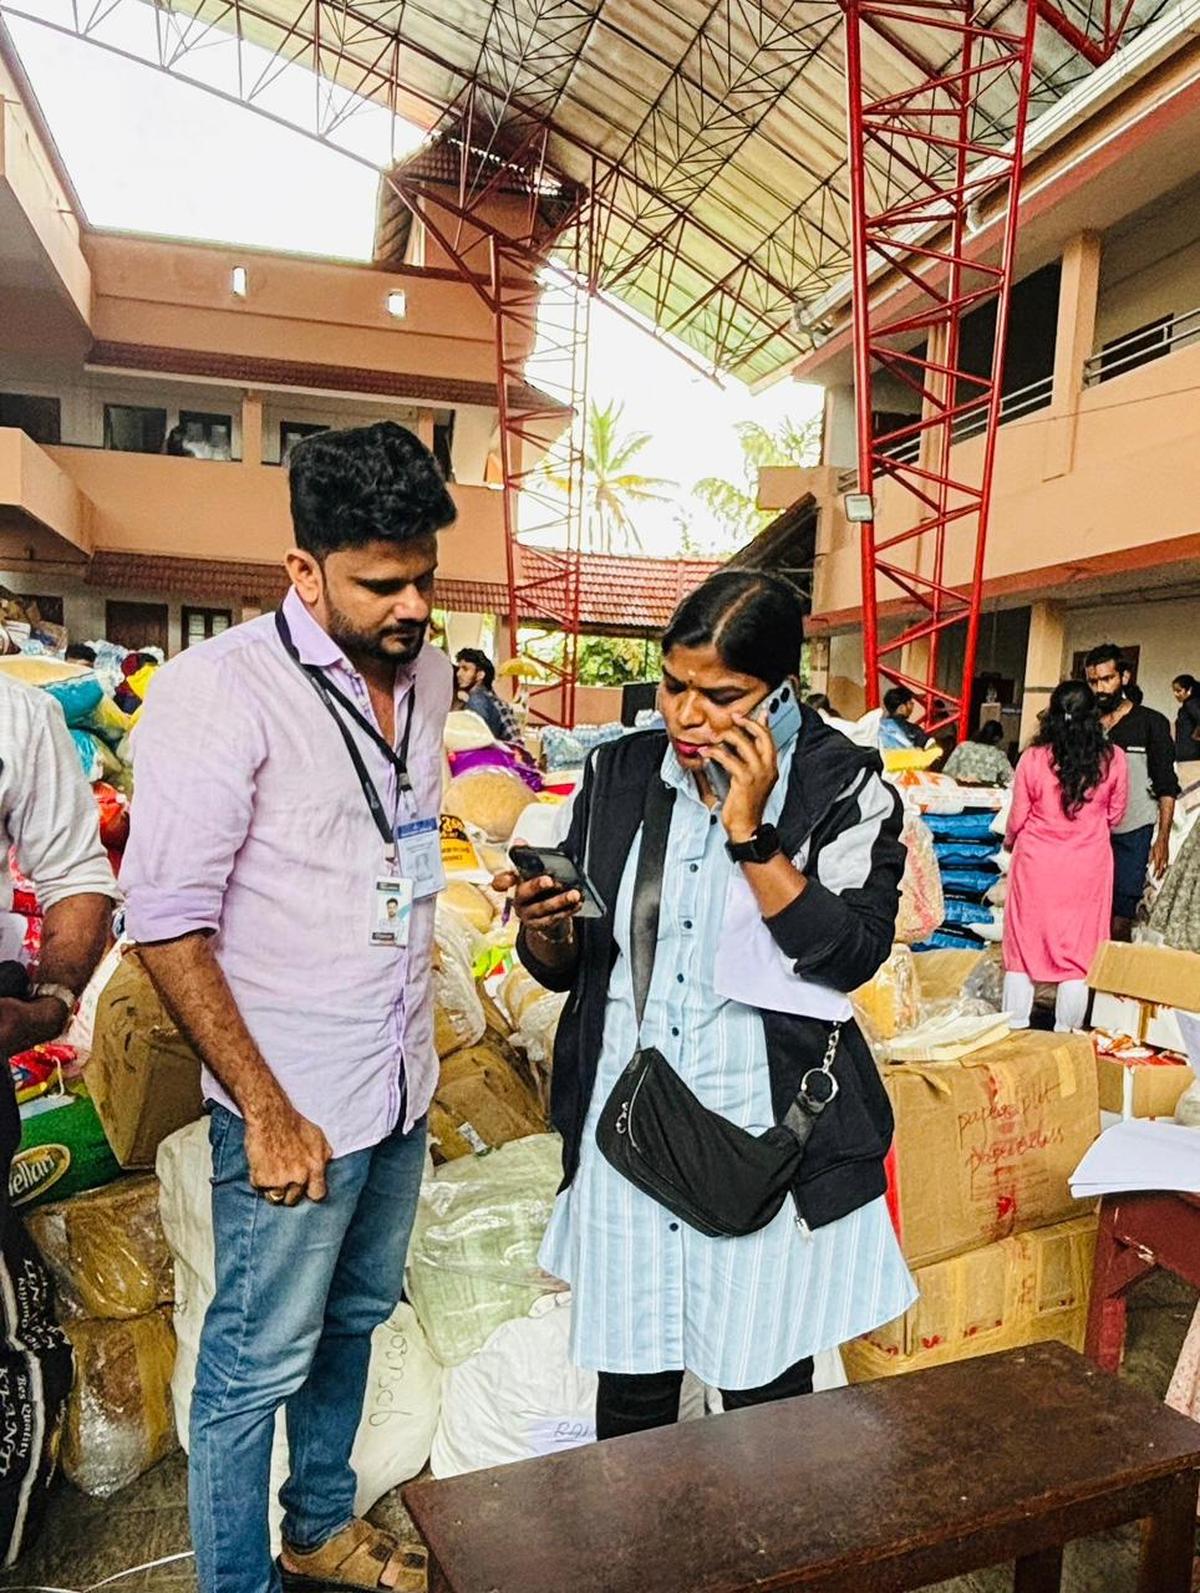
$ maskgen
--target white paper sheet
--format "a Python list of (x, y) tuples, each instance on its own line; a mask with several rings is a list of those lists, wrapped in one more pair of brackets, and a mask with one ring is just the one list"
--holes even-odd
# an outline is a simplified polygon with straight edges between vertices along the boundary
[(1108, 1193), (1160, 1191), (1200, 1194), (1200, 1131), (1159, 1120), (1134, 1119), (1122, 1122), (1101, 1134), (1088, 1150), (1069, 1182), (1075, 1198), (1089, 1198)]

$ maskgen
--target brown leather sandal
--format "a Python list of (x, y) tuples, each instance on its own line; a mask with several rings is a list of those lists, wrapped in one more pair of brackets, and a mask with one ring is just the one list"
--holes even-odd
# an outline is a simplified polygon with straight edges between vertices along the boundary
[[(296, 1569), (278, 1563), (285, 1593), (427, 1593), (427, 1556), (423, 1547), (402, 1544), (393, 1534), (357, 1519), (318, 1548), (305, 1554), (285, 1544), (286, 1553)], [(387, 1580), (389, 1570), (397, 1573), (394, 1583)]]

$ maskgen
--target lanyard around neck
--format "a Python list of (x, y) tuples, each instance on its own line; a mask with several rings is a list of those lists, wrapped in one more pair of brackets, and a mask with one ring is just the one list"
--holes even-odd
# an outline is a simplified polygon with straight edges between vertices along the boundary
[(376, 728), (318, 666), (306, 664), (300, 659), (286, 618), (280, 608), (275, 615), (276, 630), (286, 653), (309, 680), (339, 731), (374, 821), (386, 844), (395, 845), (394, 825), (389, 819), (357, 745), (337, 705), (358, 725), (385, 757), (396, 773), (398, 793), (407, 794), (413, 790), (407, 764), (415, 707), (415, 682), (409, 692), (405, 725), (399, 751), (392, 748)]

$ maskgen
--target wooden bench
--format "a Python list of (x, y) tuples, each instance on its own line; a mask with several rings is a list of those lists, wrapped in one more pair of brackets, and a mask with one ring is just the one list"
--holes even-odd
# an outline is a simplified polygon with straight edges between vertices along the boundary
[(1190, 1593), (1200, 1454), (1200, 1427), (1120, 1382), (1062, 1345), (1047, 1344), (705, 1420), (447, 1480), (414, 1482), (403, 1497), (430, 1552), (430, 1593), (735, 1593), (739, 1590), (819, 1589), (824, 1593), (878, 1593), (915, 1588), (984, 1566), (1016, 1560), (1016, 1593), (1048, 1593), (1059, 1588), (1064, 1543), (1140, 1518), (1143, 1530), (1139, 1593)]

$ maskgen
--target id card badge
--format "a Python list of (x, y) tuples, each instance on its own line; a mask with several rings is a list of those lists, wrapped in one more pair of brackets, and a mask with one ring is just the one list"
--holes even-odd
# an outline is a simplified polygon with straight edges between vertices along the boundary
[(399, 949), (407, 947), (414, 890), (411, 879), (391, 875), (378, 877), (373, 885), (370, 942), (374, 946)]
[(398, 824), (395, 830), (399, 871), (411, 885), (413, 900), (419, 900), (437, 894), (446, 884), (441, 850), (440, 827), (438, 818), (430, 817)]

